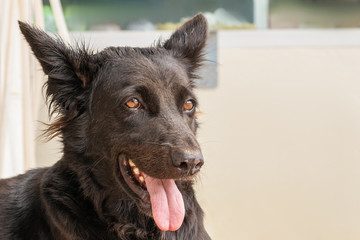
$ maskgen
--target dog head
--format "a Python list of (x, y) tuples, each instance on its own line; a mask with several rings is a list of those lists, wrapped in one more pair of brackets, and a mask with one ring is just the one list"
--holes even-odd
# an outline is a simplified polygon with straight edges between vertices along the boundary
[(176, 230), (181, 226), (185, 212), (182, 195), (174, 180), (185, 181), (191, 179), (200, 169), (204, 162), (200, 147), (195, 137), (197, 125), (196, 118), (197, 99), (193, 91), (196, 72), (203, 59), (203, 50), (207, 36), (207, 23), (203, 15), (199, 14), (184, 24), (172, 34), (164, 43), (148, 48), (110, 47), (98, 53), (89, 52), (85, 47), (74, 48), (66, 45), (58, 38), (52, 38), (42, 31), (20, 22), (20, 28), (48, 77), (46, 92), (51, 110), (58, 114), (58, 119), (49, 126), (48, 133), (53, 136), (61, 133), (65, 154), (89, 155), (92, 159), (102, 159), (113, 171), (109, 173), (109, 180), (113, 176), (120, 188), (130, 196), (145, 213), (153, 217), (161, 230)]

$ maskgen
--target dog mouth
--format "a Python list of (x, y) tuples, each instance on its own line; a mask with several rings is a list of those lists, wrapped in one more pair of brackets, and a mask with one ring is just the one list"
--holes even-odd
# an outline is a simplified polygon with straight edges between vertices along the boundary
[(185, 214), (185, 210), (183, 198), (176, 184), (174, 179), (159, 179), (149, 176), (138, 168), (134, 162), (123, 154), (118, 157), (120, 172), (129, 188), (141, 199), (142, 205), (148, 206), (146, 208), (151, 208), (151, 214), (157, 226), (163, 231), (176, 231), (181, 227)]
[(143, 201), (145, 201), (144, 196), (147, 190), (145, 180), (144, 173), (140, 171), (138, 167), (134, 164), (132, 160), (120, 155), (119, 158), (119, 165), (121, 173), (123, 176), (127, 184), (131, 189), (133, 191), (142, 198)]

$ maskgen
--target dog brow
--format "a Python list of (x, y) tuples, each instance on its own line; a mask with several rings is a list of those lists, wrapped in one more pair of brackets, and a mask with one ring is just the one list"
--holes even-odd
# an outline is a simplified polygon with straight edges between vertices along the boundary
[(153, 114), (158, 114), (160, 110), (160, 102), (158, 96), (146, 86), (144, 85), (140, 85), (135, 88), (135, 91), (139, 94), (140, 94), (143, 100), (147, 106), (149, 111)]

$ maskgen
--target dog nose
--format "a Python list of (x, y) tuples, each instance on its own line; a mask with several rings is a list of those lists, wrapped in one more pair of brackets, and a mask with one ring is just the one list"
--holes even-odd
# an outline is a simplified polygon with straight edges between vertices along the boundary
[(178, 168), (181, 172), (193, 175), (194, 174), (199, 171), (203, 164), (204, 164), (204, 160), (203, 157), (201, 153), (194, 153), (196, 154), (188, 153), (174, 152), (172, 155), (172, 161), (174, 166)]

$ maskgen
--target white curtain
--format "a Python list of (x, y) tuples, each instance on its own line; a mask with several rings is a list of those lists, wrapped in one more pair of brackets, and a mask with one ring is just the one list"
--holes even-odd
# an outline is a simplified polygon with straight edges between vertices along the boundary
[[(36, 166), (35, 155), (35, 143), (37, 136), (37, 131), (39, 115), (39, 108), (43, 100), (41, 92), (42, 86), (44, 82), (44, 77), (39, 64), (32, 55), (30, 49), (21, 34), (17, 22), (19, 20), (29, 23), (35, 23), (39, 28), (44, 28), (44, 20), (42, 6), (42, 0), (0, 0), (0, 178), (10, 177), (24, 172)], [(57, 24), (62, 30), (61, 34), (66, 41), (68, 38), (68, 33), (62, 13), (61, 5), (59, 0), (52, 0), (51, 4), (57, 19)]]

